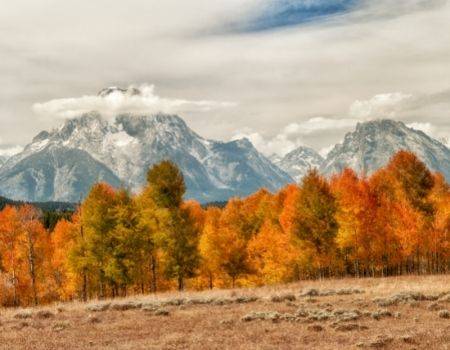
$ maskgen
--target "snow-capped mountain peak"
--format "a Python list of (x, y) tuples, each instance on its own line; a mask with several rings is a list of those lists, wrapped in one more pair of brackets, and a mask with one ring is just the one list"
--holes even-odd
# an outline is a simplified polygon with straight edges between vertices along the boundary
[(271, 161), (256, 150), (252, 143), (246, 138), (225, 142), (205, 139), (189, 128), (183, 119), (176, 115), (159, 114), (149, 115), (119, 114), (111, 121), (94, 111), (73, 119), (67, 120), (59, 127), (49, 131), (41, 131), (23, 151), (9, 158), (0, 168), (0, 194), (16, 199), (42, 201), (52, 200), (77, 201), (86, 194), (92, 184), (98, 181), (106, 181), (115, 186), (124, 186), (136, 192), (145, 184), (147, 170), (154, 164), (165, 159), (173, 160), (180, 168), (184, 175), (187, 187), (187, 198), (195, 198), (203, 202), (226, 200), (232, 196), (244, 196), (264, 187), (272, 192), (295, 179), (298, 183), (309, 169), (319, 167), (322, 173), (329, 176), (349, 166), (359, 173), (368, 175), (386, 164), (393, 155), (400, 150), (412, 150), (431, 170), (441, 172), (450, 181), (450, 151), (446, 146), (422, 132), (409, 128), (403, 123), (390, 120), (379, 120), (358, 124), (355, 131), (347, 134), (342, 143), (335, 146), (325, 160), (313, 149), (301, 146), (282, 157), (271, 157)]
[[(72, 168), (76, 163), (75, 154), (87, 159), (82, 164), (92, 164), (96, 170), (89, 172), (95, 176), (101, 176), (116, 185), (120, 183), (137, 192), (145, 183), (147, 170), (154, 164), (164, 159), (169, 159), (177, 163), (184, 175), (187, 187), (187, 197), (194, 198), (204, 202), (209, 201), (225, 200), (232, 196), (248, 195), (263, 186), (270, 190), (275, 190), (292, 181), (290, 177), (258, 152), (249, 141), (245, 139), (228, 142), (220, 142), (204, 139), (188, 127), (184, 120), (176, 115), (159, 114), (151, 115), (137, 115), (123, 114), (116, 116), (111, 123), (96, 112), (91, 112), (65, 122), (60, 127), (48, 132), (44, 131), (38, 134), (23, 152), (11, 158), (0, 170), (0, 178), (12, 188), (17, 187), (17, 196), (13, 196), (14, 191), (4, 189), (0, 182), (0, 193), (6, 193), (15, 199), (52, 200), (78, 200), (81, 193), (66, 193), (53, 183), (54, 190), (40, 191), (39, 186), (45, 173), (52, 177), (56, 173), (61, 173), (60, 168)], [(35, 163), (27, 164), (38, 155), (42, 159), (59, 159), (50, 163), (51, 172), (40, 164), (38, 171)], [(57, 154), (75, 150), (82, 153), (71, 153), (70, 164), (66, 164)], [(102, 94), (124, 93), (119, 89), (107, 88)], [(45, 178), (45, 187), (53, 180)], [(99, 178), (93, 178), (88, 181), (97, 182)], [(107, 174), (105, 169), (109, 170), (112, 174)], [(84, 185), (83, 190), (90, 187)], [(58, 197), (62, 192), (64, 197)], [(36, 189), (30, 190), (30, 186)]]
[(289, 174), (299, 183), (307, 171), (313, 168), (319, 168), (324, 159), (320, 155), (318, 152), (311, 148), (304, 146), (300, 146), (287, 154), (283, 157), (272, 157), (273, 162), (278, 166)]
[(119, 94), (126, 95), (130, 96), (141, 95), (141, 91), (137, 88), (132, 86), (126, 89), (120, 88), (116, 86), (113, 86), (102, 89), (97, 95), (104, 98), (114, 94)]
[(415, 153), (431, 170), (443, 173), (446, 178), (450, 180), (450, 151), (446, 146), (422, 132), (408, 127), (403, 122), (384, 119), (360, 123), (356, 126), (356, 130), (347, 134), (342, 143), (335, 146), (333, 150), (329, 153), (322, 165), (321, 170), (324, 174), (329, 175), (340, 172), (346, 167), (350, 167), (360, 174), (369, 175), (378, 169), (386, 165), (394, 154), (401, 150), (406, 150)]

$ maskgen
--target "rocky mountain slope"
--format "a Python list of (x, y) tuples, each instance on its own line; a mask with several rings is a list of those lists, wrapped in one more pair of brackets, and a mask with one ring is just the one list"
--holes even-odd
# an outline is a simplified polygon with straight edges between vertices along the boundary
[[(194, 198), (204, 203), (225, 201), (233, 196), (246, 196), (264, 187), (271, 191), (275, 191), (288, 183), (299, 182), (310, 168), (319, 168), (322, 173), (329, 176), (349, 166), (359, 173), (369, 175), (386, 164), (398, 150), (409, 150), (418, 155), (431, 170), (442, 172), (450, 181), (450, 151), (445, 145), (421, 132), (407, 127), (404, 123), (390, 120), (378, 120), (358, 124), (355, 131), (347, 134), (342, 143), (335, 146), (325, 160), (313, 149), (301, 146), (283, 157), (274, 157), (270, 160), (257, 151), (248, 139), (222, 142), (205, 139), (189, 128), (180, 116), (163, 114), (149, 115), (120, 114), (109, 120), (97, 112), (89, 112), (77, 118), (68, 120), (55, 130), (40, 132), (22, 152), (9, 158), (0, 167), (0, 195), (18, 200), (31, 201), (61, 201), (76, 202), (85, 195), (93, 184), (99, 181), (105, 181), (116, 187), (122, 186), (136, 192), (144, 186), (147, 170), (154, 164), (165, 159), (173, 160), (180, 168), (184, 175), (187, 187), (186, 198)], [(110, 88), (101, 91), (99, 96), (105, 97), (112, 93), (139, 94), (137, 88), (132, 91)]]
[(347, 134), (341, 144), (336, 145), (332, 151), (327, 156), (320, 169), (325, 175), (330, 175), (339, 172), (346, 167), (354, 169), (357, 173), (369, 175), (381, 167), (387, 164), (389, 160), (394, 154), (400, 150), (405, 150), (413, 152), (433, 171), (441, 172), (450, 182), (450, 150), (443, 144), (420, 131), (407, 127), (404, 123), (391, 120), (376, 120), (358, 124), (355, 131)]
[(80, 200), (83, 195), (87, 193), (94, 183), (100, 181), (105, 181), (116, 187), (121, 185), (120, 179), (106, 166), (91, 156), (85, 151), (58, 145), (48, 145), (48, 146), (17, 160), (8, 161), (0, 171), (0, 192), (4, 196), (18, 200), (31, 201), (54, 201), (75, 202)]
[(296, 182), (300, 182), (303, 177), (309, 169), (315, 168), (319, 168), (324, 160), (322, 156), (318, 152), (311, 148), (303, 146), (301, 146), (285, 155), (284, 157), (275, 157), (271, 159), (275, 164), (294, 178)]
[[(146, 172), (154, 164), (164, 159), (169, 159), (175, 162), (183, 172), (187, 187), (187, 198), (194, 198), (202, 202), (219, 201), (226, 200), (232, 196), (245, 196), (263, 187), (273, 191), (294, 180), (289, 175), (280, 169), (255, 149), (247, 139), (228, 142), (211, 141), (203, 138), (190, 129), (182, 119), (175, 115), (117, 115), (111, 123), (95, 111), (67, 121), (56, 130), (40, 132), (22, 152), (10, 158), (0, 169), (0, 194), (14, 199), (40, 201), (77, 201), (87, 193), (92, 184), (98, 181), (105, 181), (115, 186), (122, 185), (134, 191), (139, 190), (145, 184)], [(108, 90), (103, 90), (100, 94), (108, 94)]]

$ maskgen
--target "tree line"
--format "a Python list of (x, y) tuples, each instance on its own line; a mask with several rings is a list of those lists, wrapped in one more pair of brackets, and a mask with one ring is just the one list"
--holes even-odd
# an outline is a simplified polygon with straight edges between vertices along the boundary
[(450, 188), (441, 174), (433, 174), (413, 153), (399, 151), (387, 165), (370, 176), (359, 176), (348, 168), (329, 179), (322, 177), (317, 170), (310, 170), (300, 184), (289, 185), (274, 194), (262, 189), (247, 198), (233, 198), (223, 207), (213, 206), (203, 207), (197, 202), (183, 200), (185, 185), (181, 171), (171, 161), (163, 161), (148, 171), (146, 188), (134, 196), (124, 189), (117, 190), (104, 183), (96, 184), (72, 216), (60, 218), (56, 225), (44, 226), (42, 212), (31, 205), (7, 206), (0, 212), (0, 303), (6, 306), (33, 305), (61, 300), (103, 298), (170, 290), (222, 288), (283, 283), (306, 279), (347, 276), (370, 277), (409, 274), (447, 273), (450, 268)]

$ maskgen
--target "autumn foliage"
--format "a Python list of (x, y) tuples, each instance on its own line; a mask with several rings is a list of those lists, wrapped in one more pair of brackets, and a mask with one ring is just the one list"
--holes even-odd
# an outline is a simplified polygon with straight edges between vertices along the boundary
[(0, 302), (4, 305), (30, 305), (58, 300), (101, 298), (185, 288), (197, 289), (221, 287), (250, 286), (283, 283), (303, 279), (348, 276), (360, 277), (417, 274), (446, 273), (450, 268), (450, 188), (441, 174), (432, 174), (413, 153), (402, 151), (395, 155), (387, 166), (368, 177), (361, 177), (348, 168), (328, 180), (312, 169), (298, 185), (288, 185), (275, 195), (263, 189), (246, 198), (232, 198), (224, 208), (212, 207), (204, 208), (194, 201), (183, 201), (185, 186), (182, 174), (174, 164), (168, 161), (160, 162), (148, 172), (147, 185), (137, 196), (122, 190), (115, 190), (103, 182), (94, 186), (71, 220), (61, 219), (51, 231), (44, 228), (40, 212), (31, 206), (7, 207), (0, 212)]

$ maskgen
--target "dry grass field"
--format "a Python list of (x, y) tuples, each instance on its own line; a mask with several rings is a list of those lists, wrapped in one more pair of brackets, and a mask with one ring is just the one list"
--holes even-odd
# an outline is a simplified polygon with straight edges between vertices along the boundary
[(304, 282), (282, 286), (252, 289), (221, 290), (202, 292), (171, 293), (95, 302), (61, 304), (32, 309), (0, 309), (0, 349), (240, 349), (369, 349), (373, 348), (392, 349), (450, 349), (450, 276), (418, 276), (380, 279), (348, 279)]

